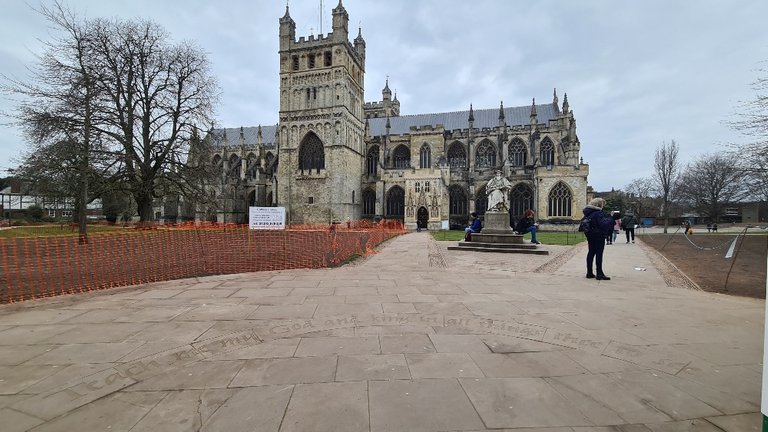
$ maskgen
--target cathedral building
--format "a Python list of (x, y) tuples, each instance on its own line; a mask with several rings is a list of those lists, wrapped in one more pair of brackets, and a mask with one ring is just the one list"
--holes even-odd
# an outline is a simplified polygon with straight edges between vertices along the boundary
[(385, 81), (380, 101), (364, 102), (366, 43), (360, 30), (352, 41), (348, 30), (349, 17), (341, 0), (333, 11), (331, 34), (296, 38), (296, 26), (287, 9), (279, 24), (280, 104), (278, 125), (211, 130), (205, 140), (212, 145), (211, 161), (220, 173), (211, 191), (218, 205), (195, 215), (198, 219), (247, 222), (247, 206), (285, 206), (288, 224), (332, 223), (338, 221), (385, 218), (402, 220), (407, 226), (439, 229), (446, 220), (453, 227), (466, 224), (470, 211), (483, 215), (487, 206), (485, 186), (498, 169), (512, 184), (509, 199), (511, 220), (520, 217), (527, 208), (535, 211), (540, 221), (567, 222), (581, 219), (580, 209), (586, 205), (588, 166), (581, 161), (575, 120), (565, 94), (561, 106), (556, 91), (549, 103), (480, 109), (452, 112), (400, 115), (400, 103)]

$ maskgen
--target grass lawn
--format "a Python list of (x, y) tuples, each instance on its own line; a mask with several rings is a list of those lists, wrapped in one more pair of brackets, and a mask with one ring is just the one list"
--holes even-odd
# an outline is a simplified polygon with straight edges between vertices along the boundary
[[(585, 241), (585, 237), (582, 233), (574, 232), (540, 232), (537, 233), (537, 238), (543, 245), (574, 245)], [(464, 239), (464, 231), (451, 230), (453, 231), (430, 231), (430, 234), (438, 241), (460, 241)], [(525, 240), (530, 240), (530, 234), (526, 234), (524, 237)]]
[[(76, 225), (64, 224), (50, 224), (48, 225), (15, 227), (8, 229), (0, 230), (0, 238), (35, 237), (68, 236), (78, 236), (78, 229)], [(87, 232), (89, 234), (109, 232), (116, 232), (121, 230), (126, 232), (131, 231), (119, 226), (93, 225), (88, 225)]]

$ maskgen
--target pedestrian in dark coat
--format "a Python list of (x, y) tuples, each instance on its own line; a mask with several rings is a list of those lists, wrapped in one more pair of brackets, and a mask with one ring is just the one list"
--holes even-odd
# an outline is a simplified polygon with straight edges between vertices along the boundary
[[(610, 277), (606, 276), (603, 270), (603, 254), (605, 246), (605, 240), (608, 235), (612, 233), (615, 221), (610, 215), (602, 210), (605, 204), (605, 200), (601, 198), (594, 198), (583, 210), (584, 216), (590, 219), (590, 229), (586, 234), (588, 243), (587, 264), (587, 278), (594, 278), (598, 280), (610, 280)], [(596, 268), (596, 273), (593, 273), (593, 261), (595, 262)]]

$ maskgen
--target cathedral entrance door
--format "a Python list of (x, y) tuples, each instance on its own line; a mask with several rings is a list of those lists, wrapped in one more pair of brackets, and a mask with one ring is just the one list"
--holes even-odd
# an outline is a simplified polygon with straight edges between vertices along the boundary
[(424, 207), (420, 207), (417, 212), (417, 220), (418, 228), (427, 228), (428, 218), (429, 220), (429, 214), (428, 210)]

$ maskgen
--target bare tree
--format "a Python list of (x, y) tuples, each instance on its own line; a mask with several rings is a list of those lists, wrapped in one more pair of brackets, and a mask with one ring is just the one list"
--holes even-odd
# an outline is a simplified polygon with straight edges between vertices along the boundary
[(686, 201), (695, 209), (711, 218), (713, 222), (718, 222), (725, 206), (732, 203), (740, 201), (749, 194), (742, 172), (739, 168), (737, 156), (732, 154), (723, 153), (721, 154), (705, 154), (688, 166), (682, 175), (679, 190), (681, 198)]
[(92, 52), (90, 34), (99, 23), (82, 22), (58, 1), (51, 7), (42, 6), (37, 11), (60, 31), (60, 36), (44, 42), (44, 52), (37, 57), (37, 64), (31, 69), (32, 79), (27, 82), (5, 77), (3, 90), (23, 97), (15, 117), (31, 145), (30, 151), (21, 167), (15, 173), (34, 188), (37, 193), (75, 197), (75, 216), (78, 221), (81, 244), (87, 242), (86, 207), (99, 193), (90, 193), (89, 188), (96, 173), (104, 167), (104, 159), (96, 154), (102, 151), (100, 136), (93, 128), (94, 114), (94, 101), (100, 96), (97, 84), (100, 71), (91, 62)]
[[(33, 154), (47, 151), (46, 144), (65, 141), (74, 144), (77, 162), (68, 168), (83, 173), (94, 170), (94, 155), (98, 155), (100, 168), (111, 188), (124, 189), (134, 197), (141, 222), (152, 221), (154, 200), (160, 197), (160, 192), (194, 196), (201, 195), (208, 164), (189, 164), (189, 142), (199, 124), (208, 125), (212, 123), (213, 110), (218, 98), (218, 87), (210, 73), (206, 54), (189, 42), (173, 45), (168, 43), (169, 36), (163, 28), (151, 21), (139, 20), (124, 21), (113, 19), (80, 20), (58, 3), (52, 9), (40, 8), (41, 12), (63, 35), (48, 43), (46, 54), (40, 57), (40, 71), (31, 83), (9, 80), (14, 84), (7, 89), (28, 98), (20, 107), (18, 116), (32, 142), (40, 144), (32, 149)], [(78, 197), (85, 202), (89, 200), (87, 176), (82, 174)]]
[[(735, 145), (735, 153), (739, 155), (741, 169), (748, 182), (749, 191), (754, 198), (768, 201), (768, 77), (761, 76), (751, 85), (756, 93), (756, 98), (741, 105), (738, 120), (730, 122), (731, 127), (752, 138), (751, 142), (741, 145)], [(768, 75), (768, 71), (760, 70), (763, 75)]]
[(661, 215), (664, 219), (664, 234), (668, 231), (670, 208), (676, 192), (676, 188), (681, 169), (680, 163), (678, 157), (679, 151), (679, 147), (673, 139), (669, 144), (665, 142), (655, 150), (654, 173), (651, 178), (652, 185), (652, 189), (661, 200)]

